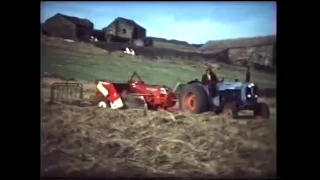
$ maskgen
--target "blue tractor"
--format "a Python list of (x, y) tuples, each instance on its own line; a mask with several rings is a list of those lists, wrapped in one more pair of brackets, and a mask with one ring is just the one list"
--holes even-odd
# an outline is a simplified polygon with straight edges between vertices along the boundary
[(258, 102), (258, 89), (257, 85), (251, 82), (247, 76), (246, 82), (239, 82), (238, 80), (226, 82), (222, 79), (217, 83), (216, 87), (216, 91), (214, 94), (210, 92), (210, 87), (204, 84), (197, 79), (189, 82), (182, 87), (180, 91), (179, 102), (180, 109), (185, 112), (194, 113), (196, 114), (209, 111), (214, 111), (219, 114), (222, 113), (230, 117), (234, 118), (238, 118), (238, 112), (242, 110), (252, 110), (255, 117), (260, 117), (264, 119), (268, 119), (270, 115), (269, 108), (267, 104), (262, 102)]

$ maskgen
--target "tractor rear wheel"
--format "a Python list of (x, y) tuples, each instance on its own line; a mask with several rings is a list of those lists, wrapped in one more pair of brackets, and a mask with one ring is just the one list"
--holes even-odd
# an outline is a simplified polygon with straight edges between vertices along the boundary
[(182, 90), (181, 91), (181, 95), (179, 99), (179, 102), (180, 108), (182, 111), (191, 113), (196, 114), (208, 111), (209, 103), (208, 96), (205, 90), (202, 86), (195, 84), (189, 84), (185, 86), (184, 86)]
[(223, 108), (222, 114), (225, 115), (230, 118), (235, 118), (237, 117), (238, 109), (235, 103), (233, 102), (228, 102), (230, 103), (226, 103)]
[(259, 118), (259, 117), (264, 119), (268, 119), (270, 117), (270, 113), (269, 106), (265, 103), (261, 102), (263, 103), (257, 103), (257, 105), (255, 107), (254, 112), (254, 116)]

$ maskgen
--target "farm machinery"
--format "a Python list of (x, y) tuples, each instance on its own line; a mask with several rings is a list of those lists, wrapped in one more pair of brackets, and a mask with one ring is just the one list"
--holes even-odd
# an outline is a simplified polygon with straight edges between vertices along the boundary
[(97, 105), (104, 108), (109, 107), (112, 109), (126, 108), (125, 100), (133, 99), (129, 97), (136, 97), (143, 101), (146, 108), (154, 110), (160, 109), (164, 109), (170, 111), (171, 111), (176, 102), (177, 97), (174, 92), (170, 91), (168, 87), (164, 86), (146, 84), (140, 77), (137, 72), (134, 72), (130, 79), (125, 83), (117, 83), (101, 81), (97, 82), (97, 89), (95, 99), (95, 104), (99, 104)]
[(238, 116), (238, 112), (242, 110), (252, 110), (255, 117), (269, 118), (270, 114), (268, 105), (262, 102), (258, 102), (258, 88), (256, 84), (249, 82), (240, 82), (236, 79), (235, 82), (225, 82), (223, 78), (217, 83), (216, 88), (217, 90), (215, 95), (210, 94), (210, 87), (197, 80), (198, 79), (189, 82), (182, 87), (179, 99), (180, 109), (183, 111), (187, 111), (193, 113), (200, 113), (208, 111), (213, 111), (219, 114), (224, 114), (230, 117), (235, 118)]
[[(153, 85), (145, 83), (138, 74), (137, 72), (134, 72), (130, 79), (126, 82), (123, 83), (107, 81), (98, 81), (96, 84), (96, 92), (92, 104), (103, 108), (122, 109), (127, 107), (127, 101), (131, 99), (130, 97), (141, 100), (146, 108), (152, 110), (156, 110), (163, 109), (167, 111), (174, 112), (180, 111), (195, 114), (201, 113), (209, 111), (213, 111), (219, 114), (221, 113), (234, 118), (238, 117), (238, 112), (242, 110), (252, 110), (255, 117), (269, 118), (269, 108), (267, 104), (258, 102), (257, 100), (258, 96), (257, 94), (258, 88), (256, 84), (249, 82), (240, 82), (236, 80), (235, 82), (225, 82), (223, 78), (216, 84), (217, 91), (214, 96), (210, 91), (210, 87), (204, 84), (197, 79), (190, 81), (185, 84), (178, 82), (173, 90), (165, 86)], [(82, 85), (69, 83), (70, 87), (78, 88), (80, 93), (80, 97), (84, 97), (81, 93), (83, 93)], [(63, 85), (60, 84), (56, 87), (53, 83), (52, 91)], [(53, 92), (50, 96), (54, 96)], [(177, 90), (181, 91), (178, 94)], [(52, 101), (55, 98), (51, 98)]]

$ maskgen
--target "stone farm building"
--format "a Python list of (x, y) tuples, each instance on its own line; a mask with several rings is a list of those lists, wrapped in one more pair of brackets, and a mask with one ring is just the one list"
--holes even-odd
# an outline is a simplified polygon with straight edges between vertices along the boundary
[(92, 22), (86, 19), (83, 19), (76, 17), (69, 16), (58, 13), (45, 21), (41, 26), (41, 29), (43, 33), (49, 36), (58, 37), (66, 39), (71, 39), (77, 41), (89, 41), (91, 36), (93, 32), (93, 28), (94, 26)]
[(245, 61), (249, 61), (248, 62), (260, 64), (266, 66), (276, 66), (276, 57), (275, 53), (276, 47), (276, 42), (272, 43), (274, 44), (267, 44), (244, 47), (230, 48), (228, 50), (229, 59), (233, 62), (237, 64), (241, 64)]
[(204, 51), (209, 51), (213, 50), (217, 51), (220, 55), (223, 60), (235, 64), (243, 65), (249, 63), (258, 64), (266, 66), (272, 67), (276, 66), (276, 36), (262, 36), (264, 37), (243, 38), (217, 41), (205, 44), (201, 49)]
[[(138, 40), (143, 43), (145, 44), (146, 38), (146, 34), (147, 30), (143, 27), (138, 24), (134, 21), (126, 18), (118, 17), (113, 21), (106, 27), (102, 29), (102, 31), (106, 41), (111, 42), (134, 42)], [(153, 43), (149, 41), (150, 45)]]

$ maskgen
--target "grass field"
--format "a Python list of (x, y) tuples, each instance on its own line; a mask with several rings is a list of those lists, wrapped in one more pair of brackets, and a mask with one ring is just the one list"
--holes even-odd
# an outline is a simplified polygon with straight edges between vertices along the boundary
[[(183, 80), (192, 80), (196, 78), (200, 79), (202, 74), (203, 74), (206, 66), (200, 63), (189, 63), (187, 64), (181, 60), (174, 63), (168, 63), (168, 60), (143, 60), (143, 58), (126, 56), (122, 57), (115, 55), (102, 54), (99, 50), (93, 50), (98, 48), (70, 43), (65, 43), (62, 45), (67, 46), (67, 49), (57, 48), (57, 44), (44, 44), (42, 49), (41, 60), (42, 72), (55, 72), (67, 78), (73, 78), (93, 81), (95, 79), (109, 79), (117, 81), (124, 81), (128, 80), (133, 72), (137, 71), (145, 81), (155, 84), (162, 84), (170, 86), (174, 86), (179, 78)], [(267, 87), (272, 88), (276, 88), (276, 74), (268, 74), (260, 72), (252, 71), (252, 81), (257, 84), (262, 88)], [(236, 71), (222, 68), (215, 71), (218, 76), (229, 77), (233, 78), (244, 79), (245, 74), (245, 70), (240, 68)], [(94, 55), (82, 52), (81, 50), (86, 48), (91, 50), (87, 52), (100, 52)]]
[[(41, 114), (41, 124), (42, 174), (49, 176), (131, 176), (173, 176), (184, 177), (188, 176), (199, 177), (275, 177), (276, 173), (276, 99), (261, 99), (271, 106), (272, 117), (269, 121), (248, 119), (234, 120), (208, 113), (197, 115), (189, 115), (181, 113), (174, 114), (161, 111), (148, 111), (146, 115), (142, 109), (117, 110), (111, 110), (94, 107), (81, 107), (65, 105), (49, 105), (43, 100)], [(178, 78), (189, 80), (200, 77), (204, 70), (204, 65), (193, 63), (185, 64), (181, 62), (169, 63), (165, 60), (159, 61), (148, 61), (141, 57), (119, 56), (119, 54), (112, 54), (85, 44), (54, 42), (48, 42), (42, 41), (41, 50), (41, 66), (43, 72), (55, 73), (68, 78), (74, 78), (84, 83), (87, 97), (94, 91), (95, 87), (92, 81), (99, 78), (120, 81), (126, 81), (133, 71), (137, 71), (147, 82), (155, 84), (165, 84), (173, 87)], [(253, 72), (253, 81), (265, 87), (276, 87), (276, 75)], [(218, 75), (228, 76), (240, 78), (242, 73), (225, 68), (217, 71)], [(42, 94), (43, 96), (52, 82), (62, 80), (51, 78), (42, 78)]]

